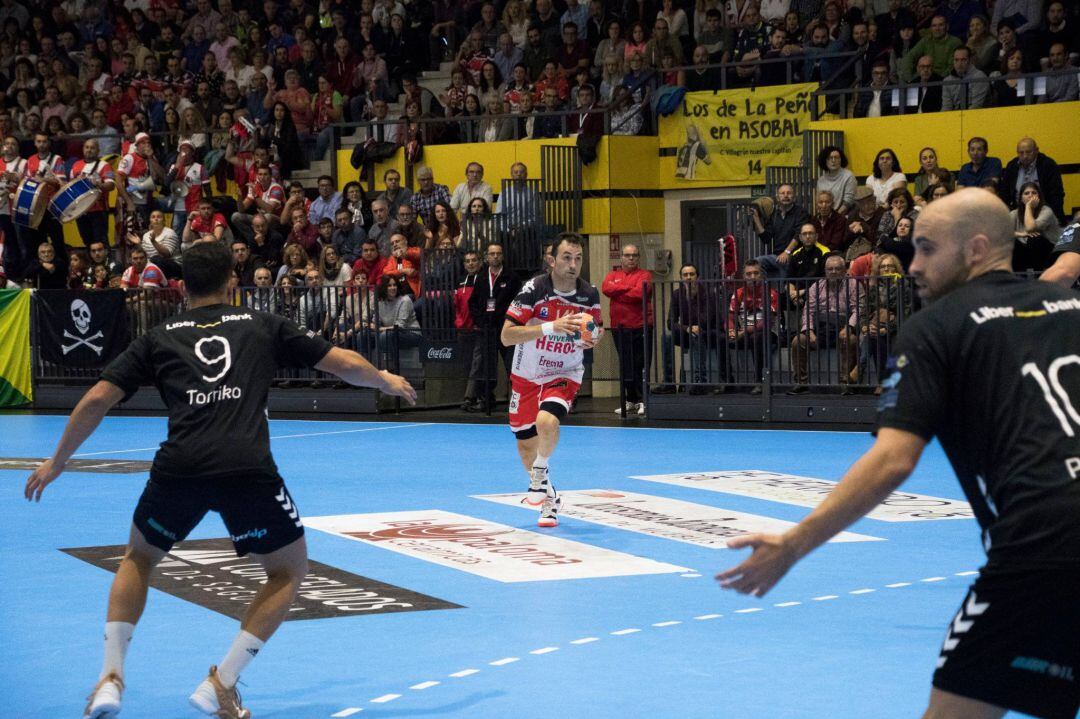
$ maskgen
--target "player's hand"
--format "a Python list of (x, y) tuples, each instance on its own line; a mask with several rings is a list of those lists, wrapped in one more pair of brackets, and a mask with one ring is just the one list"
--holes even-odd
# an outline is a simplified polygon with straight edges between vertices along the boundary
[(573, 335), (581, 330), (583, 324), (581, 318), (583, 313), (577, 313), (566, 315), (555, 320), (552, 324), (554, 329), (557, 334), (568, 335)]
[(737, 537), (727, 542), (727, 548), (734, 549), (749, 547), (753, 549), (751, 556), (737, 566), (717, 574), (715, 578), (723, 589), (731, 589), (744, 594), (749, 594), (759, 597), (763, 596), (783, 577), (798, 558), (795, 553), (785, 542), (783, 535), (759, 534), (753, 534)]
[(24, 491), (24, 497), (29, 501), (40, 501), (41, 496), (46, 486), (59, 477), (63, 470), (63, 465), (56, 465), (51, 458), (41, 463), (28, 478)]
[(393, 374), (386, 370), (382, 370), (380, 373), (384, 383), (382, 390), (385, 394), (402, 397), (410, 405), (415, 405), (417, 396), (416, 391), (406, 379), (400, 376)]

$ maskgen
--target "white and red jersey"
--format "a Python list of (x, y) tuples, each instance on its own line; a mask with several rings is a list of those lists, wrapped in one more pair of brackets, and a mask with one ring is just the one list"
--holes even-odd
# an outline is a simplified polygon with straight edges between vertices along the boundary
[[(101, 183), (115, 182), (115, 172), (109, 163), (100, 158), (90, 163), (82, 159), (76, 161), (73, 165), (71, 171), (71, 179), (74, 180), (92, 176), (96, 176)], [(100, 197), (87, 212), (108, 212), (107, 200), (108, 192), (103, 188)]]
[(186, 167), (182, 175), (178, 173), (176, 164), (171, 165), (168, 171), (170, 175), (175, 174), (175, 181), (181, 181), (187, 184), (189, 188), (188, 192), (182, 197), (174, 197), (170, 200), (173, 210), (191, 213), (195, 211), (203, 195), (203, 185), (209, 182), (209, 176), (204, 166), (200, 163), (195, 162)]
[(117, 174), (122, 176), (119, 180), (126, 183), (126, 190), (136, 204), (147, 204), (151, 190), (143, 187), (147, 180), (152, 179), (151, 169), (148, 160), (132, 150), (124, 154), (117, 168)]
[(256, 181), (251, 183), (249, 187), (249, 196), (260, 198), (263, 202), (270, 204), (275, 213), (279, 213), (285, 201), (285, 191), (282, 185), (275, 181), (271, 180), (269, 186), (264, 188)]
[(62, 181), (66, 179), (66, 173), (63, 158), (59, 155), (53, 153), (49, 153), (44, 157), (39, 154), (35, 154), (28, 158), (25, 165), (25, 176), (38, 178), (45, 176), (49, 171), (58, 179)]
[[(598, 289), (579, 278), (575, 290), (568, 292), (555, 291), (550, 275), (544, 274), (528, 281), (507, 310), (506, 319), (521, 325), (534, 325), (556, 320), (561, 317), (582, 312), (590, 313), (597, 325), (602, 325), (600, 299)], [(516, 345), (511, 373), (515, 377), (540, 384), (556, 378), (565, 378), (580, 384), (584, 371), (584, 349), (569, 335), (550, 335)]]
[(208, 221), (205, 217), (200, 213), (195, 215), (191, 221), (191, 229), (198, 237), (207, 234), (214, 234), (218, 227), (224, 227), (226, 232), (221, 236), (227, 239), (230, 233), (227, 223), (222, 213), (214, 213)]
[(163, 272), (158, 266), (151, 262), (148, 262), (140, 274), (136, 272), (134, 265), (128, 267), (124, 272), (121, 278), (121, 283), (122, 287), (129, 288), (139, 287), (140, 288), (162, 288), (167, 286), (167, 281)]
[(9, 182), (3, 178), (3, 173), (12, 173), (21, 177), (25, 175), (25, 167), (26, 163), (25, 159), (18, 157), (9, 161), (0, 157), (0, 214), (5, 214), (10, 215), (12, 207), (12, 196), (18, 186), (18, 182)]

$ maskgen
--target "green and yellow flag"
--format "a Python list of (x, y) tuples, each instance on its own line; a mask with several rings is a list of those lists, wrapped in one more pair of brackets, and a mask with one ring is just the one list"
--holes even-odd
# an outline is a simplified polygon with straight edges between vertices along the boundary
[(31, 375), (30, 326), (30, 316), (31, 294), (29, 290), (11, 289), (13, 290), (0, 290), (0, 407), (9, 407), (30, 404), (33, 398)]

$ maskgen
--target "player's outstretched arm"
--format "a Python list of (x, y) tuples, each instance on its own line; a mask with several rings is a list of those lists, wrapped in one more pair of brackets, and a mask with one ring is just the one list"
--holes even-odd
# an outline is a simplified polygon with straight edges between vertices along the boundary
[(70, 457), (93, 432), (110, 409), (124, 397), (123, 390), (110, 382), (102, 380), (94, 385), (83, 397), (72, 412), (53, 456), (37, 467), (28, 479), (24, 491), (25, 499), (32, 501), (39, 501), (46, 486), (59, 477)]
[(335, 347), (314, 367), (321, 371), (333, 374), (349, 384), (374, 388), (386, 394), (401, 397), (411, 405), (416, 403), (416, 391), (404, 378), (384, 370), (380, 371), (357, 352)]
[(580, 331), (582, 323), (582, 312), (564, 316), (552, 321), (534, 325), (519, 325), (509, 320), (505, 321), (502, 329), (500, 338), (503, 345), (511, 346), (535, 340), (546, 334), (570, 335)]
[(797, 525), (781, 535), (752, 534), (732, 539), (726, 546), (734, 549), (748, 547), (753, 549), (751, 556), (737, 566), (715, 575), (722, 588), (763, 597), (798, 560), (876, 507), (911, 474), (927, 441), (914, 433), (884, 427), (872, 448), (854, 463), (837, 486), (815, 510)]

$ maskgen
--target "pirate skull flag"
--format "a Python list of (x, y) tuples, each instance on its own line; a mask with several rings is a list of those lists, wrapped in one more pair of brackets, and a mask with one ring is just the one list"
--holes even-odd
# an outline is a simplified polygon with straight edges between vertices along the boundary
[(40, 349), (44, 360), (71, 368), (101, 368), (127, 347), (129, 336), (125, 295), (122, 290), (84, 291), (74, 290), (55, 290), (35, 292), (38, 320)]

